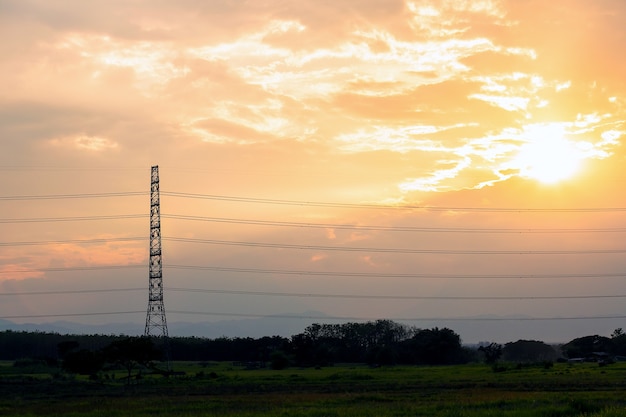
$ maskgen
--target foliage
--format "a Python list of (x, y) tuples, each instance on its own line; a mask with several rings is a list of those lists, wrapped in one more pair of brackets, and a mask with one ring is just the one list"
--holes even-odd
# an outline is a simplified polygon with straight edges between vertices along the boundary
[[(491, 363), (501, 360), (517, 362), (534, 362), (553, 361), (556, 354), (553, 348), (539, 341), (524, 340), (508, 343), (504, 346), (496, 344), (481, 347), (477, 350), (463, 347), (459, 335), (447, 328), (420, 329), (386, 320), (378, 320), (373, 322), (334, 324), (316, 324), (306, 327), (304, 331), (289, 338), (276, 336), (257, 338), (231, 338), (225, 337), (210, 339), (195, 337), (173, 337), (169, 339), (171, 360), (199, 361), (229, 361), (252, 362), (272, 366), (272, 352), (281, 351), (287, 356), (290, 365), (320, 367), (341, 363), (365, 363), (378, 366), (410, 364), (455, 364), (481, 360)], [(76, 356), (79, 347), (91, 352), (101, 352), (106, 347), (129, 338), (121, 335), (63, 335), (52, 333), (2, 331), (0, 335), (0, 359), (15, 360), (26, 358), (45, 358), (49, 361), (63, 360), (70, 355), (69, 366), (89, 354), (84, 352)], [(595, 335), (575, 339), (563, 346), (563, 352), (568, 357), (585, 357), (594, 352), (605, 352), (610, 355), (626, 356), (626, 334), (620, 329), (616, 329), (610, 338)], [(86, 372), (88, 368), (84, 367), (80, 372)]]
[(409, 338), (415, 333), (416, 329), (388, 320), (378, 320), (373, 322), (336, 324), (314, 324), (307, 327), (303, 333), (292, 336), (291, 341), (291, 348), (297, 363), (303, 365), (323, 366), (336, 362), (366, 362), (373, 363), (380, 360), (386, 363), (391, 363), (401, 342)]
[(495, 364), (499, 360), (502, 355), (502, 351), (503, 349), (502, 345), (494, 342), (493, 342), (488, 345), (480, 346), (478, 350), (483, 353), (484, 357), (485, 363), (490, 364)]
[(103, 367), (105, 360), (101, 352), (95, 352), (85, 349), (74, 351), (65, 354), (62, 365), (63, 369), (69, 372), (84, 375), (96, 375)]
[[(472, 352), (493, 360), (495, 372), (481, 364), (449, 365), (468, 360), (468, 351), (462, 347), (460, 337), (449, 328), (418, 329), (387, 321), (333, 325), (312, 325), (290, 339), (281, 337), (247, 338), (171, 338), (173, 358), (193, 357), (195, 362), (176, 362), (173, 367), (180, 372), (166, 380), (155, 374), (143, 373), (145, 383), (129, 388), (127, 384), (135, 371), (151, 366), (160, 356), (150, 339), (115, 336), (67, 336), (45, 333), (0, 332), (0, 353), (12, 360), (0, 365), (0, 414), (4, 415), (141, 416), (155, 415), (292, 416), (349, 415), (386, 417), (417, 415), (478, 417), (495, 415), (504, 417), (547, 416), (612, 417), (626, 414), (624, 397), (626, 364), (618, 363), (601, 367), (594, 363), (570, 364), (537, 359), (550, 353), (543, 342), (521, 340), (503, 345), (493, 343)], [(608, 338), (589, 336), (572, 340), (564, 346), (564, 351), (573, 354), (602, 351), (615, 354), (626, 344), (626, 336), (619, 328)], [(90, 383), (85, 375), (98, 373), (98, 384)], [(60, 373), (57, 362), (73, 376)], [(501, 357), (518, 363), (497, 362)], [(369, 367), (356, 361), (378, 365)], [(320, 369), (319, 364), (335, 366)], [(414, 364), (429, 364), (425, 368)]]
[(465, 362), (464, 353), (459, 335), (447, 328), (432, 328), (417, 331), (413, 337), (405, 341), (402, 345), (404, 353), (402, 363), (427, 364), (433, 365), (438, 364), (452, 364)]
[(604, 353), (612, 352), (613, 348), (612, 340), (606, 337), (595, 335), (577, 338), (562, 346), (562, 350), (568, 358), (586, 358), (591, 356), (597, 352), (606, 352)]
[(449, 364), (467, 362), (466, 351), (462, 348), (460, 337), (448, 328), (418, 329), (402, 325), (389, 320), (378, 320), (374, 322), (337, 324), (315, 324), (307, 327), (303, 333), (293, 336), (291, 340), (291, 346), (296, 362), (301, 365), (311, 365), (322, 366), (337, 362), (349, 362), (366, 363), (374, 365), (409, 364)]
[(618, 356), (626, 356), (626, 333), (623, 332), (622, 328), (618, 328), (612, 333), (611, 338), (611, 342), (612, 346), (611, 351), (612, 354)]
[(282, 351), (275, 351), (270, 354), (270, 365), (271, 369), (278, 370), (286, 369), (289, 365), (289, 359), (286, 353)]
[[(16, 331), (6, 330), (0, 332), (0, 359), (5, 360), (15, 360), (26, 357), (35, 358), (37, 357), (42, 358), (44, 357), (57, 359), (61, 359), (64, 354), (79, 346), (93, 351), (100, 350), (114, 341), (125, 338), (127, 336), (103, 335), (62, 335), (57, 333)], [(68, 347), (64, 347), (66, 342)], [(58, 349), (61, 345), (61, 351)]]
[(128, 338), (113, 342), (103, 350), (103, 354), (106, 361), (120, 365), (127, 371), (127, 377), (129, 381), (133, 371), (137, 366), (148, 367), (152, 367), (153, 363), (162, 358), (162, 352), (156, 348), (151, 338), (147, 337), (137, 337), (133, 338)]
[(519, 341), (506, 343), (502, 350), (502, 358), (504, 361), (517, 362), (524, 362), (528, 363), (549, 361), (553, 361), (557, 359), (557, 354), (553, 347), (543, 342), (531, 340), (517, 340)]
[(79, 348), (80, 344), (75, 340), (62, 340), (57, 346), (57, 351), (60, 359), (65, 359), (66, 355)]

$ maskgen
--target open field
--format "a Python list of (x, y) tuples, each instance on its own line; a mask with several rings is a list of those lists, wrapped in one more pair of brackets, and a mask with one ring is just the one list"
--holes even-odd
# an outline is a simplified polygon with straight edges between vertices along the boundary
[(603, 417), (626, 416), (626, 364), (619, 363), (601, 367), (594, 363), (573, 364), (556, 364), (552, 367), (510, 365), (500, 373), (483, 364), (427, 367), (393, 367), (371, 368), (355, 365), (340, 365), (319, 369), (291, 368), (279, 371), (266, 369), (248, 369), (228, 363), (174, 363), (174, 370), (184, 371), (186, 375), (168, 378), (148, 375), (129, 386), (124, 383), (122, 371), (109, 372), (98, 381), (91, 381), (84, 377), (70, 377), (54, 373), (54, 368), (37, 367), (16, 368), (9, 362), (0, 364), (0, 416), (153, 416), (434, 416), (538, 416), (555, 417), (576, 416)]

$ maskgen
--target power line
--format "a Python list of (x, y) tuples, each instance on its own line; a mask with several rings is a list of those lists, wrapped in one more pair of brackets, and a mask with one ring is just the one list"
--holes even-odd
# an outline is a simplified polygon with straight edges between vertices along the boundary
[[(281, 244), (277, 243), (215, 240), (173, 237), (163, 239), (178, 242), (288, 249), (335, 251), (419, 254), (496, 255), (569, 255), (592, 254), (620, 254), (626, 251), (617, 249), (583, 250), (550, 250), (540, 251), (422, 249), (400, 248), (376, 248)], [(162, 216), (178, 220), (203, 221), (278, 227), (299, 227), (406, 232), (489, 233), (576, 233), (625, 232), (625, 228), (593, 229), (515, 229), (441, 228), (311, 223), (288, 222), (178, 215)], [(572, 212), (583, 212), (592, 213), (626, 211), (626, 208), (596, 208), (540, 209), (414, 206), (407, 205), (403, 206), (368, 204), (352, 204), (296, 201), (179, 193), (161, 193), (173, 197), (216, 200), (250, 203), (277, 204), (322, 207), (419, 210), (432, 211), (505, 212), (544, 212), (549, 213)], [(171, 288), (167, 291), (255, 296), (304, 297), (356, 299), (427, 300), (530, 300), (625, 298), (626, 295), (532, 296), (503, 297), (435, 296), (376, 295), (300, 293), (249, 291), (188, 288)], [(343, 273), (307, 271), (209, 267), (198, 267), (172, 264), (171, 268), (236, 272), (361, 277), (460, 278), (511, 278), (624, 277), (624, 274), (571, 274), (513, 275), (456, 275)], [(120, 197), (147, 195), (147, 192), (125, 192), (121, 193), (32, 195), (18, 196), (0, 196), (0, 201), (12, 201)], [(125, 215), (0, 219), (0, 223), (55, 222), (112, 220), (148, 217), (146, 214)], [(477, 321), (508, 320), (569, 320), (626, 318), (622, 316), (597, 316), (593, 317), (496, 318), (419, 318), (397, 319), (410, 321), (431, 320)], [(126, 238), (60, 240), (21, 242), (0, 242), (0, 246), (13, 246), (75, 243), (83, 244), (119, 241), (146, 241), (145, 237), (124, 237)], [(28, 293), (11, 293), (15, 295), (36, 295), (96, 293), (138, 291), (143, 288), (115, 288), (109, 289), (54, 291), (43, 291)], [(141, 311), (119, 311), (99, 313), (79, 313), (37, 316), (13, 316), (4, 318), (67, 317), (141, 313)], [(38, 269), (38, 271), (61, 271), (132, 268), (145, 267), (142, 265)], [(254, 317), (282, 317), (275, 315), (271, 316), (187, 311), (174, 311), (170, 313)], [(367, 318), (345, 317), (324, 317), (318, 319), (367, 320)], [(288, 318), (316, 318), (304, 316), (281, 316)]]
[(167, 265), (164, 267), (175, 269), (204, 270), (220, 272), (239, 273), (247, 273), (289, 275), (311, 276), (351, 277), (374, 278), (417, 278), (440, 279), (540, 279), (563, 278), (622, 278), (626, 277), (626, 273), (607, 273), (601, 274), (593, 273), (557, 274), (426, 274), (404, 273), (378, 273), (356, 272), (326, 271), (298, 270), (272, 269), (207, 266)]
[[(309, 276), (346, 277), (369, 278), (404, 278), (427, 279), (541, 279), (606, 278), (626, 278), (626, 273), (605, 273), (601, 274), (595, 273), (553, 274), (426, 274), (404, 273), (378, 273), (356, 272), (328, 271), (298, 270), (226, 267), (214, 266), (201, 266), (172, 264), (163, 266), (167, 269), (173, 269), (235, 273), (242, 273)], [(0, 274), (39, 272), (65, 272), (118, 269), (145, 268), (145, 264), (131, 264), (127, 265), (112, 265), (69, 267), (21, 268), (0, 270)]]
[(112, 312), (103, 312), (81, 313), (72, 313), (50, 314), (24, 315), (17, 315), (1, 316), (0, 319), (10, 320), (13, 319), (43, 318), (75, 317), (92, 316), (114, 315), (131, 314), (136, 314), (140, 313), (145, 314), (145, 311), (116, 311)]
[[(110, 172), (112, 171), (111, 167), (78, 167), (56, 166), (44, 166), (46, 165), (37, 166), (33, 165), (29, 166), (18, 166), (4, 165), (0, 167), (0, 171), (51, 171), (78, 172), (101, 171)], [(115, 172), (124, 171), (144, 171), (146, 167), (115, 167), (114, 170)]]
[(117, 237), (115, 238), (107, 238), (85, 239), (56, 240), (44, 241), (22, 241), (4, 242), (0, 242), (0, 246), (25, 246), (40, 245), (63, 244), (83, 244), (106, 243), (112, 242), (131, 241), (144, 241), (149, 239), (146, 237)]
[(417, 210), (436, 211), (455, 211), (478, 212), (554, 212), (558, 213), (563, 212), (617, 212), (626, 211), (626, 207), (608, 207), (586, 208), (500, 208), (477, 207), (446, 206), (394, 205), (354, 203), (320, 202), (274, 199), (213, 195), (161, 191), (162, 195), (180, 198), (200, 199), (239, 202), (265, 204), (325, 207), (348, 208), (383, 209)]
[[(391, 318), (392, 320), (413, 322), (420, 321), (432, 321), (439, 322), (443, 321), (468, 322), (492, 322), (515, 321), (557, 321), (590, 320), (626, 319), (626, 315), (604, 315), (600, 316), (574, 316), (552, 317), (427, 317)], [(299, 319), (359, 321), (372, 321), (380, 319), (380, 317), (333, 316), (298, 315), (284, 314), (275, 314), (271, 315), (238, 313), (209, 312), (178, 310), (168, 310), (169, 314), (197, 315), (208, 316), (234, 317), (276, 319)], [(77, 313), (41, 314), (0, 316), (0, 319), (10, 320), (15, 319), (46, 318), (73, 317), (81, 317), (111, 315), (117, 315), (146, 313), (143, 311), (135, 310), (133, 311), (124, 311)]]
[(143, 264), (131, 264), (127, 265), (111, 265), (91, 266), (69, 267), (53, 267), (31, 268), (24, 268), (8, 269), (0, 270), (0, 274), (17, 273), (40, 272), (61, 272), (86, 271), (116, 269), (144, 268), (147, 267)]
[[(541, 233), (607, 233), (626, 232), (626, 228), (545, 228), (541, 229), (525, 228), (457, 228), (437, 227), (403, 226), (360, 225), (352, 224), (326, 223), (293, 222), (272, 221), (253, 219), (245, 219), (167, 214), (162, 214), (161, 218), (167, 218), (177, 220), (197, 221), (221, 223), (269, 226), (276, 227), (285, 227), (357, 230), (398, 232), (456, 233), (530, 234)], [(31, 223), (47, 223), (81, 221), (120, 220), (124, 219), (147, 218), (148, 214), (120, 214), (116, 215), (86, 216), (53, 217), (47, 218), (0, 218), (0, 223), (4, 224)]]
[(42, 295), (63, 295), (80, 294), (97, 293), (120, 292), (140, 291), (145, 291), (145, 288), (123, 288), (101, 289), (94, 289), (72, 290), (62, 290), (40, 291), (16, 292), (4, 292), (0, 293), (0, 296), (19, 296)]
[[(463, 322), (506, 321), (555, 321), (578, 320), (595, 320), (618, 319), (626, 319), (626, 315), (606, 315), (602, 316), (580, 316), (558, 317), (428, 317), (418, 318), (414, 317), (408, 318), (390, 318), (396, 321), (451, 321)], [(327, 320), (343, 320), (366, 321), (371, 321), (380, 319), (380, 317), (331, 316), (296, 315), (282, 314), (270, 315), (237, 313), (207, 312), (171, 310), (168, 313), (179, 314), (215, 316), (252, 318), (285, 319), (304, 319)]]
[[(602, 254), (619, 254), (626, 253), (626, 249), (553, 250), (481, 250), (427, 249), (397, 248), (357, 247), (344, 246), (302, 245), (278, 243), (218, 240), (174, 237), (163, 237), (162, 240), (185, 243), (193, 243), (234, 246), (306, 250), (385, 253), (404, 254), (432, 254), (455, 255), (579, 255)], [(146, 241), (147, 237), (119, 237), (115, 238), (77, 239), (64, 240), (0, 242), (0, 247), (61, 244), (88, 244), (127, 241)]]
[[(203, 194), (161, 191), (162, 195), (180, 198), (187, 198), (251, 203), (324, 207), (349, 208), (384, 209), (440, 211), (490, 212), (564, 212), (619, 212), (626, 211), (626, 207), (598, 207), (576, 208), (516, 208), (496, 207), (492, 208), (486, 207), (442, 206), (414, 205), (407, 204), (401, 205), (354, 203), (322, 202), (279, 199), (273, 199), (219, 195), (209, 195)], [(115, 197), (146, 196), (149, 192), (141, 191), (132, 191), (128, 192), (90, 193), (66, 194), (30, 195), (18, 195), (0, 196), (0, 201), (54, 200), (65, 199), (100, 198)]]
[(571, 250), (465, 250), (443, 249), (427, 249), (393, 248), (357, 247), (342, 246), (303, 245), (261, 242), (237, 241), (230, 241), (206, 239), (171, 237), (164, 237), (163, 240), (186, 243), (194, 243), (220, 245), (270, 248), (308, 250), (331, 251), (360, 252), (392, 253), (399, 254), (434, 254), (457, 255), (573, 255), (596, 254), (619, 254), (626, 253), (626, 249)]
[(34, 195), (22, 195), (0, 196), (0, 201), (16, 201), (39, 200), (51, 200), (74, 199), (106, 198), (113, 197), (145, 196), (149, 194), (144, 191), (137, 191), (135, 192), (121, 192), (99, 193), (64, 194)]
[[(414, 205), (409, 204), (401, 205), (357, 203), (347, 203), (291, 200), (283, 199), (274, 199), (205, 194), (161, 191), (161, 195), (174, 197), (250, 203), (325, 207), (348, 208), (389, 209), (440, 211), (490, 212), (613, 212), (619, 212), (626, 211), (626, 207), (604, 207), (570, 208), (516, 208), (496, 207), (492, 208), (486, 207), (442, 206)], [(145, 196), (150, 193), (143, 191), (130, 191), (128, 192), (91, 193), (37, 195), (18, 195), (0, 196), (0, 201), (15, 201), (38, 200), (98, 198), (140, 196)]]
[(593, 233), (616, 232), (626, 232), (626, 228), (547, 228), (543, 229), (521, 228), (455, 228), (433, 227), (397, 226), (357, 225), (325, 223), (314, 223), (271, 221), (248, 219), (243, 219), (179, 215), (173, 214), (162, 214), (162, 217), (171, 219), (197, 221), (253, 225), (310, 228), (361, 230), (401, 232), (435, 232), (458, 233), (512, 233), (516, 234), (527, 233)]
[(0, 219), (0, 223), (10, 224), (17, 223), (50, 223), (61, 222), (84, 221), (114, 220), (141, 218), (146, 218), (150, 215), (142, 214), (130, 214), (126, 215), (122, 214), (120, 215), (85, 216), (63, 217), (39, 218), (6, 218)]
[[(438, 300), (461, 301), (483, 301), (488, 300), (492, 301), (529, 300), (560, 300), (593, 299), (626, 298), (626, 294), (569, 295), (547, 296), (424, 296), (348, 294), (326, 293), (304, 293), (282, 292), (251, 291), (195, 288), (166, 287), (165, 291), (233, 295), (283, 297), (310, 298), (365, 299), (382, 300)], [(135, 287), (131, 288), (90, 289), (76, 290), (60, 290), (17, 292), (1, 292), (0, 296), (66, 295), (96, 293), (125, 292), (144, 291), (145, 288)]]
[(565, 296), (417, 296), (395, 295), (372, 295), (338, 294), (304, 293), (269, 292), (257, 291), (225, 290), (188, 288), (165, 288), (168, 291), (218, 294), (237, 295), (260, 296), (299, 297), (300, 298), (324, 298), (357, 299), (392, 300), (444, 300), (467, 301), (472, 300), (476, 301), (493, 300), (553, 300), (594, 299), (619, 298), (626, 298), (626, 295), (587, 295)]

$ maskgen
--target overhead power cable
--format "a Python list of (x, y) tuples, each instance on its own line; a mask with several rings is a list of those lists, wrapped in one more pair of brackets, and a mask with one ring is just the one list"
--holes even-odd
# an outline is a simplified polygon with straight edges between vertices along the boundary
[[(528, 321), (557, 321), (590, 320), (626, 319), (626, 315), (604, 315), (600, 316), (574, 316), (552, 317), (423, 317), (389, 318), (394, 321), (413, 322), (427, 321), (432, 322), (483, 322)], [(267, 315), (261, 314), (234, 313), (218, 312), (208, 312), (181, 310), (168, 310), (168, 314), (196, 315), (209, 316), (250, 318), (279, 319), (305, 319), (322, 320), (363, 321), (372, 321), (382, 319), (379, 317), (334, 316), (327, 316), (280, 314)], [(15, 319), (47, 318), (101, 316), (106, 315), (145, 314), (144, 310), (135, 310), (131, 311), (94, 312), (88, 313), (73, 313), (14, 315), (0, 316), (0, 319), (10, 320)]]
[(0, 270), (0, 274), (20, 273), (45, 272), (61, 272), (84, 271), (104, 270), (115, 269), (147, 268), (145, 264), (131, 264), (127, 265), (112, 265), (90, 266), (68, 267), (50, 267), (34, 268), (18, 268), (4, 269)]
[(43, 291), (11, 292), (0, 292), (0, 296), (20, 296), (43, 295), (61, 295), (82, 294), (97, 293), (120, 292), (143, 291), (147, 288), (137, 288), (122, 288), (100, 289), (93, 289), (71, 290), (55, 290)]
[[(165, 291), (231, 295), (283, 297), (312, 298), (361, 299), (384, 300), (437, 300), (460, 301), (483, 301), (488, 300), (492, 301), (531, 300), (565, 300), (626, 298), (626, 294), (567, 295), (549, 296), (425, 296), (354, 294), (320, 293), (303, 293), (281, 292), (251, 291), (195, 288), (166, 287)], [(29, 291), (25, 292), (0, 292), (0, 296), (26, 296), (49, 295), (64, 295), (98, 293), (123, 292), (145, 291), (145, 288), (134, 287), (129, 288), (90, 289), (72, 290)]]
[(601, 212), (613, 212), (626, 211), (626, 207), (607, 207), (573, 208), (508, 208), (502, 207), (498, 208), (480, 207), (444, 206), (412, 205), (392, 205), (376, 204), (354, 203), (321, 202), (275, 199), (255, 198), (218, 195), (209, 195), (188, 193), (161, 191), (161, 196), (169, 196), (173, 197), (237, 202), (282, 205), (288, 205), (322, 207), (351, 208), (376, 209), (389, 209), (412, 210), (437, 211), (492, 212)]
[[(619, 212), (626, 211), (626, 207), (598, 207), (564, 208), (548, 208), (492, 207), (435, 206), (406, 204), (400, 205), (357, 203), (347, 203), (291, 200), (281, 199), (273, 199), (203, 194), (161, 191), (161, 195), (174, 197), (250, 203), (263, 204), (288, 205), (322, 207), (380, 209), (420, 210), (427, 211), (453, 211), (476, 212), (579, 212)], [(0, 196), (0, 201), (54, 200), (73, 199), (143, 196), (150, 195), (145, 191), (131, 191), (127, 192), (89, 193), (65, 194), (29, 195), (14, 195)]]
[(42, 165), (43, 166), (36, 166), (32, 165), (28, 166), (19, 165), (19, 166), (4, 165), (0, 167), (0, 171), (61, 171), (78, 172), (101, 171), (109, 172), (132, 171), (144, 171), (146, 167), (114, 167), (113, 170), (110, 166), (104, 167), (78, 167)]
[(376, 278), (409, 278), (442, 279), (549, 279), (594, 278), (626, 278), (626, 273), (584, 273), (562, 274), (457, 274), (423, 273), (419, 274), (413, 273), (378, 273), (356, 272), (330, 271), (296, 270), (249, 268), (224, 267), (214, 266), (200, 266), (178, 265), (166, 265), (165, 268), (195, 270), (203, 270), (219, 272), (238, 273), (272, 274), (281, 275), (347, 277)]
[[(553, 317), (425, 317), (419, 318), (415, 317), (403, 318), (391, 318), (391, 320), (412, 322), (419, 321), (446, 321), (469, 322), (515, 321), (558, 321), (581, 320), (625, 319), (626, 315), (606, 315), (602, 316), (575, 316)], [(214, 316), (231, 317), (256, 318), (279, 319), (303, 319), (328, 320), (374, 321), (380, 319), (380, 317), (331, 316), (297, 315), (282, 314), (270, 315), (238, 313), (206, 312), (175, 310), (169, 310), (168, 313), (177, 314)]]
[[(411, 273), (379, 273), (357, 272), (298, 270), (226, 267), (165, 264), (164, 269), (172, 269), (234, 273), (245, 273), (279, 275), (317, 276), (338, 277), (377, 278), (437, 279), (544, 279), (607, 278), (626, 278), (626, 273), (583, 273), (561, 274), (455, 274), (423, 273), (419, 274)], [(145, 264), (131, 264), (127, 265), (104, 265), (98, 266), (64, 267), (22, 268), (0, 269), (0, 275), (7, 274), (41, 272), (61, 272), (86, 271), (116, 269), (145, 268)]]
[[(278, 243), (216, 240), (175, 237), (163, 237), (164, 241), (187, 243), (269, 248), (328, 251), (363, 252), (406, 254), (433, 254), (456, 255), (579, 255), (602, 254), (619, 254), (626, 253), (626, 249), (553, 250), (490, 250), (436, 249), (390, 248), (335, 246), (311, 245), (302, 245)], [(46, 245), (57, 244), (86, 244), (137, 241), (146, 241), (148, 237), (119, 237), (115, 238), (77, 239), (64, 240), (0, 242), (0, 247), (13, 246)]]
[(44, 241), (22, 241), (4, 242), (0, 242), (0, 246), (23, 246), (40, 245), (63, 244), (85, 244), (104, 243), (130, 241), (143, 241), (148, 240), (148, 237), (118, 237), (114, 238), (107, 238), (85, 239), (56, 240)]
[(458, 233), (512, 233), (516, 234), (527, 233), (593, 233), (616, 232), (626, 232), (626, 228), (547, 228), (543, 229), (523, 228), (456, 228), (434, 227), (402, 226), (389, 226), (342, 224), (270, 221), (258, 220), (214, 217), (192, 216), (169, 214), (161, 214), (162, 218), (181, 220), (200, 221), (221, 223), (253, 225), (307, 228), (339, 229), (402, 232), (435, 232)]
[(626, 249), (571, 250), (476, 250), (432, 249), (392, 248), (359, 247), (341, 246), (305, 245), (261, 242), (233, 241), (172, 237), (164, 237), (163, 240), (186, 243), (194, 243), (220, 245), (270, 248), (308, 250), (331, 251), (360, 252), (393, 253), (400, 254), (435, 254), (458, 255), (574, 255), (597, 254), (619, 254), (626, 253)]
[(39, 200), (52, 200), (75, 199), (105, 198), (116, 197), (145, 196), (150, 194), (145, 191), (137, 191), (135, 192), (121, 192), (99, 193), (62, 194), (34, 195), (18, 195), (0, 196), (0, 201), (16, 201)]
[(130, 214), (128, 215), (113, 215), (91, 216), (56, 217), (44, 218), (4, 218), (0, 219), (0, 223), (10, 224), (17, 223), (50, 223), (61, 222), (84, 221), (114, 220), (142, 218), (146, 218), (150, 216), (147, 214)]
[(357, 299), (392, 300), (445, 300), (468, 301), (472, 300), (476, 301), (493, 300), (536, 300), (589, 299), (626, 298), (626, 295), (616, 295), (618, 294), (605, 295), (543, 296), (418, 296), (396, 295), (336, 294), (312, 293), (297, 293), (275, 292), (253, 291), (228, 290), (210, 289), (186, 288), (179, 288), (174, 287), (165, 289), (168, 291), (235, 295), (262, 296), (295, 297), (302, 298), (324, 298)]
[(107, 315), (139, 314), (140, 313), (145, 314), (145, 310), (134, 310), (132, 311), (125, 311), (103, 312), (81, 313), (40, 314), (24, 315), (16, 315), (0, 316), (0, 319), (8, 320), (17, 319), (44, 318), (74, 317), (100, 316)]
[(378, 273), (356, 272), (328, 271), (296, 270), (274, 269), (244, 268), (211, 266), (200, 266), (178, 265), (175, 264), (171, 265), (165, 265), (165, 268), (177, 269), (200, 270), (235, 273), (249, 273), (266, 274), (287, 275), (310, 276), (349, 277), (374, 278), (417, 278), (440, 279), (540, 279), (563, 278), (622, 278), (626, 277), (626, 273), (603, 273), (605, 274), (591, 273), (557, 274), (455, 274), (423, 273), (419, 274), (411, 273)]
[[(626, 232), (626, 228), (543, 228), (539, 229), (531, 228), (462, 228), (407, 226), (391, 226), (324, 223), (294, 222), (272, 221), (253, 219), (245, 219), (168, 214), (161, 214), (161, 217), (176, 220), (212, 222), (217, 223), (255, 225), (277, 227), (314, 228), (327, 229), (373, 231), (396, 232), (456, 233), (511, 234), (541, 234), (578, 233), (613, 233)], [(82, 221), (117, 220), (141, 218), (147, 218), (150, 214), (120, 214), (116, 215), (80, 216), (37, 218), (0, 218), (0, 224), (37, 223), (48, 223)]]

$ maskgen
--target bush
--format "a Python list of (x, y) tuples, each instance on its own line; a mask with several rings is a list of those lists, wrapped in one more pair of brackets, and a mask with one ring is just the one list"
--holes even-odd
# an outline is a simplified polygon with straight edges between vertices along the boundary
[(63, 369), (69, 372), (84, 375), (88, 375), (92, 376), (97, 374), (102, 368), (104, 364), (104, 359), (100, 353), (90, 351), (86, 349), (77, 351), (66, 354), (65, 359), (63, 362)]
[(288, 368), (289, 364), (289, 359), (287, 355), (282, 351), (273, 351), (270, 355), (270, 368), (276, 370), (280, 370)]

